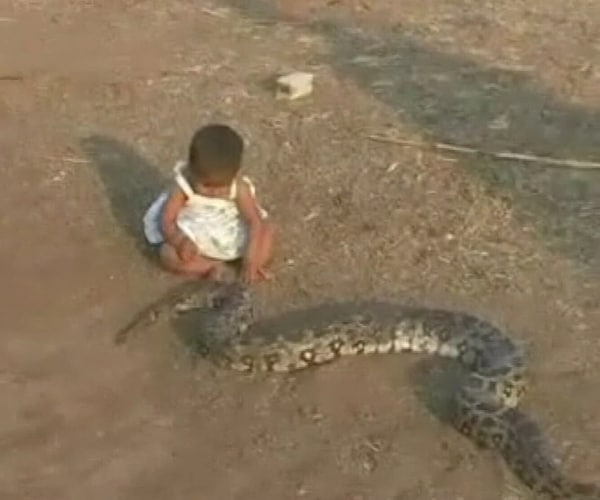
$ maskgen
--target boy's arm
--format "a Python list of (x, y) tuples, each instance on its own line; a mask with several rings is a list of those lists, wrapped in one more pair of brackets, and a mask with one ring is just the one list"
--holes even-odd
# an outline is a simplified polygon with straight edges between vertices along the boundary
[(185, 194), (175, 186), (164, 206), (161, 223), (163, 235), (166, 242), (177, 248), (179, 247), (185, 238), (185, 236), (179, 229), (176, 224), (177, 215), (186, 202)]
[(238, 185), (237, 197), (236, 201), (239, 209), (242, 216), (249, 225), (251, 234), (259, 232), (263, 228), (263, 223), (257, 202), (251, 191), (249, 186), (244, 182), (240, 182)]
[(260, 271), (254, 268), (257, 254), (263, 229), (263, 221), (256, 200), (251, 191), (249, 186), (244, 182), (239, 182), (238, 186), (237, 203), (240, 213), (248, 224), (250, 234), (249, 243), (246, 255), (246, 265), (251, 269), (247, 270), (251, 273)]

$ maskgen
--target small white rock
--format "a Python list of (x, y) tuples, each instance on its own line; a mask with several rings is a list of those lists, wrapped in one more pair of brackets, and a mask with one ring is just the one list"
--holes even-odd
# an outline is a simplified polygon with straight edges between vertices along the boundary
[(312, 73), (302, 72), (295, 72), (279, 77), (277, 80), (276, 98), (292, 100), (308, 95), (312, 92), (314, 76)]
[(386, 170), (386, 173), (391, 173), (397, 169), (399, 165), (399, 162), (394, 162), (388, 166)]
[(494, 119), (488, 124), (488, 128), (492, 130), (507, 130), (510, 126), (510, 122), (508, 117), (506, 114), (502, 114)]
[(312, 220), (318, 217), (319, 216), (319, 212), (314, 210), (310, 212), (304, 217), (304, 221), (307, 222)]

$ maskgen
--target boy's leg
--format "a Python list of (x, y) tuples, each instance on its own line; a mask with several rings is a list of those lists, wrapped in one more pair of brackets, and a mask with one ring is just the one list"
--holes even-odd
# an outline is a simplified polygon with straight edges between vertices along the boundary
[(175, 273), (201, 278), (210, 278), (217, 274), (222, 264), (221, 262), (207, 258), (198, 254), (188, 261), (182, 261), (176, 249), (167, 243), (163, 243), (160, 248), (159, 253), (161, 261), (168, 270)]

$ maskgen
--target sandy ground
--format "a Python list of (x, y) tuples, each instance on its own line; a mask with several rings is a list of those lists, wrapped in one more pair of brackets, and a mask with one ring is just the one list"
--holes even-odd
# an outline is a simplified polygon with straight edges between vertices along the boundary
[[(600, 172), (493, 160), (370, 141), (374, 134), (584, 160), (600, 160), (600, 6), (596, 0), (502, 0), (488, 3), (465, 0), (350, 1), (204, 2), (141, 0), (5, 0), (0, 6), (0, 166), (3, 178), (1, 232), (3, 342), (0, 351), (0, 392), (5, 408), (0, 417), (0, 497), (14, 500), (175, 499), (347, 500), (438, 499), (487, 500), (528, 498), (525, 491), (493, 454), (481, 452), (437, 420), (421, 401), (418, 389), (435, 373), (411, 356), (352, 359), (298, 375), (248, 378), (191, 362), (172, 328), (164, 324), (145, 331), (121, 349), (112, 344), (113, 334), (138, 308), (177, 282), (148, 258), (140, 228), (141, 214), (162, 186), (197, 125), (221, 119), (237, 126), (249, 143), (245, 167), (281, 228), (274, 280), (257, 288), (261, 312), (268, 314), (331, 299), (374, 297), (465, 309), (501, 324), (528, 343), (535, 384), (524, 405), (541, 420), (566, 469), (583, 480), (600, 478), (600, 376), (596, 366), (600, 355)], [(296, 102), (276, 101), (268, 84), (273, 75), (297, 69), (316, 73), (314, 95)]]

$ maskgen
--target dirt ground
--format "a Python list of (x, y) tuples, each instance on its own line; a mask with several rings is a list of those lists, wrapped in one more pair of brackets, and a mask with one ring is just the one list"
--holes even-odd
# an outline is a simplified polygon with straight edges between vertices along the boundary
[[(595, 0), (405, 0), (318, 1), (311, 0), (192, 2), (181, 0), (6, 0), (0, 4), (0, 149), (3, 182), (1, 232), (3, 342), (0, 351), (1, 439), (0, 498), (20, 500), (143, 499), (379, 500), (408, 499), (514, 500), (528, 497), (526, 491), (493, 454), (482, 452), (437, 420), (418, 396), (437, 372), (414, 357), (385, 356), (347, 360), (295, 376), (245, 377), (191, 362), (170, 325), (157, 325), (118, 348), (112, 335), (136, 310), (177, 282), (148, 258), (141, 231), (141, 214), (164, 184), (175, 161), (183, 156), (194, 128), (211, 120), (225, 120), (239, 128), (248, 142), (246, 168), (280, 228), (274, 280), (256, 288), (264, 315), (336, 298), (371, 297), (464, 309), (501, 324), (528, 344), (534, 382), (524, 406), (540, 419), (565, 468), (580, 479), (600, 478), (600, 375), (596, 365), (600, 356), (600, 171), (492, 160), (372, 141), (373, 134), (583, 160), (600, 160), (600, 4)], [(294, 102), (274, 100), (269, 80), (291, 69), (313, 71), (316, 76), (314, 94)]]

